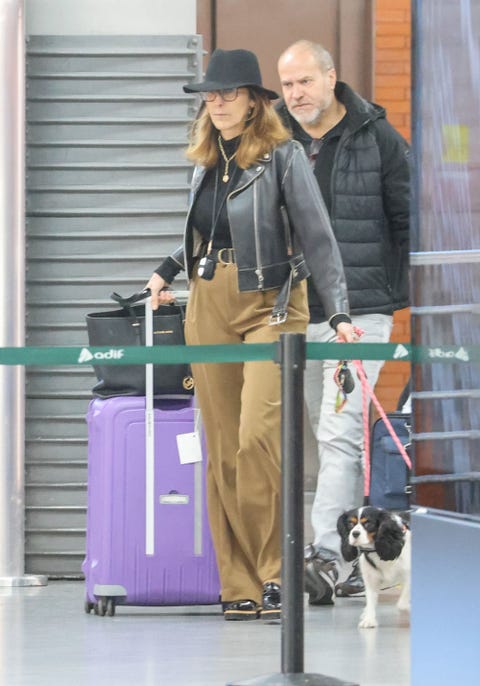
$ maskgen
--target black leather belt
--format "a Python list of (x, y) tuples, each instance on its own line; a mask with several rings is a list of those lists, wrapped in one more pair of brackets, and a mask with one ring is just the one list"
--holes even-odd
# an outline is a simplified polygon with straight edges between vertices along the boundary
[(224, 247), (226, 248), (212, 249), (209, 254), (214, 259), (219, 263), (228, 264), (234, 263), (236, 262), (234, 249), (230, 247)]

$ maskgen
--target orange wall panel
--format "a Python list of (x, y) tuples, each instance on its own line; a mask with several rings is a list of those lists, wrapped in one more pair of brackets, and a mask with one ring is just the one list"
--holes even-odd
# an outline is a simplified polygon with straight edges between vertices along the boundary
[[(386, 108), (389, 121), (406, 139), (410, 141), (411, 99), (411, 57), (410, 53), (411, 37), (411, 0), (377, 0), (375, 22), (375, 91), (374, 100)], [(395, 409), (399, 396), (410, 375), (410, 365), (403, 362), (389, 361), (385, 363), (376, 388), (376, 393), (384, 409), (388, 411)], [(408, 308), (395, 313), (393, 330), (391, 340), (395, 342), (410, 342), (410, 313)]]

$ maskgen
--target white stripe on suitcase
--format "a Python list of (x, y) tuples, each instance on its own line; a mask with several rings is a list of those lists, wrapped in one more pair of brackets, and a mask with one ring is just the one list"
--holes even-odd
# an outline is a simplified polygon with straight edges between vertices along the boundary
[[(145, 549), (146, 555), (154, 555), (155, 526), (154, 528), (155, 505), (154, 484), (155, 471), (154, 458), (154, 418), (153, 395), (153, 363), (146, 363), (146, 395), (145, 426), (146, 452), (145, 456), (146, 462), (146, 491), (145, 496), (146, 509), (145, 514), (146, 520), (145, 533), (146, 531)], [(145, 337), (146, 347), (151, 347), (153, 344), (153, 314), (150, 296), (145, 300)]]

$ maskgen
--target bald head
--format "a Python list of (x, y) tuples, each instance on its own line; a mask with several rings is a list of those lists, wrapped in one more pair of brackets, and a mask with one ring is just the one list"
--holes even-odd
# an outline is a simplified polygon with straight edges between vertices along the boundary
[(306, 40), (301, 40), (293, 44), (283, 52), (278, 61), (278, 71), (285, 103), (290, 113), (307, 132), (314, 137), (323, 129), (326, 122), (336, 109), (337, 105), (334, 94), (336, 75), (332, 58), (329, 52), (322, 46)]
[(325, 72), (332, 68), (335, 68), (333, 59), (331, 55), (321, 44), (306, 40), (299, 40), (288, 47), (280, 56), (278, 64), (279, 68), (282, 62), (291, 60), (301, 56), (306, 57), (311, 56), (322, 72)]

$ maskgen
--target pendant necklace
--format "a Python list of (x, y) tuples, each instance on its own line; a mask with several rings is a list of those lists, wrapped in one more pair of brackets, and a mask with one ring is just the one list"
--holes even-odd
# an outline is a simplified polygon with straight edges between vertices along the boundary
[(228, 158), (223, 147), (221, 139), (221, 135), (219, 133), (218, 139), (218, 143), (221, 154), (225, 163), (224, 173), (222, 177), (222, 181), (226, 184), (229, 180), (229, 165), (231, 161), (235, 158), (237, 151), (236, 151)]

